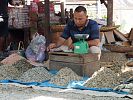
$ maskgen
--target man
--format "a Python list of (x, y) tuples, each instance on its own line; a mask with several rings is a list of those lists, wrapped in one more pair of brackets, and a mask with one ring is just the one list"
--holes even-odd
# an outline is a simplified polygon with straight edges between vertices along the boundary
[(94, 53), (98, 53), (101, 54), (101, 51), (99, 46), (100, 42), (99, 35), (99, 28), (97, 22), (93, 20), (89, 19), (88, 18), (86, 8), (83, 7), (83, 6), (79, 6), (75, 9), (74, 13), (74, 17), (73, 21), (70, 21), (66, 26), (64, 29), (64, 31), (57, 42), (58, 43), (51, 43), (48, 47), (49, 50), (55, 48), (56, 48), (62, 45), (65, 41), (66, 40), (67, 40), (70, 36), (73, 42), (69, 47), (71, 49), (73, 49), (74, 48), (73, 43), (77, 41), (74, 36), (74, 34), (89, 34), (89, 38), (86, 40), (88, 43), (90, 52)]
[(5, 42), (5, 38), (7, 37), (8, 33), (8, 4), (9, 2), (12, 6), (12, 3), (13, 5), (12, 0), (0, 0), (0, 51), (3, 51)]

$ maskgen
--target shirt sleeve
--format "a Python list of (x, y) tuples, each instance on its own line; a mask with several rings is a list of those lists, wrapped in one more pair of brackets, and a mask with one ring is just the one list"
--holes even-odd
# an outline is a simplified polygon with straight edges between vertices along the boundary
[(92, 22), (90, 26), (90, 30), (91, 30), (89, 39), (91, 40), (94, 39), (99, 39), (100, 37), (100, 33), (98, 25), (96, 21), (95, 21), (93, 22)]
[(64, 30), (61, 35), (62, 38), (67, 39), (70, 37), (70, 27), (69, 23), (65, 26)]

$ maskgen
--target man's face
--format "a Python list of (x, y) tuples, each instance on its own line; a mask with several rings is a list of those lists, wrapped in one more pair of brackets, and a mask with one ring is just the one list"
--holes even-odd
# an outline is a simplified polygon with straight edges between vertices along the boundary
[(88, 17), (87, 18), (86, 12), (85, 14), (82, 10), (82, 12), (74, 12), (74, 21), (77, 27), (81, 28), (82, 27), (85, 25)]

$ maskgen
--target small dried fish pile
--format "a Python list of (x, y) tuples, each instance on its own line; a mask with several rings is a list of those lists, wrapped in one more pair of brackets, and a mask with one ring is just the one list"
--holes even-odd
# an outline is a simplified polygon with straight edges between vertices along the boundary
[(34, 67), (25, 59), (21, 59), (17, 61), (13, 64), (11, 65), (13, 66), (19, 70), (20, 72), (20, 73), (24, 74), (23, 73), (32, 68)]
[(114, 88), (116, 84), (119, 84), (119, 80), (117, 74), (115, 72), (108, 68), (102, 67), (102, 68), (93, 74), (91, 78), (87, 80), (84, 84), (84, 86), (88, 87), (97, 88)]
[(10, 65), (3, 65), (1, 66), (0, 67), (0, 80), (8, 79), (6, 80), (11, 79), (9, 80), (14, 79), (15, 79), (20, 76), (18, 75), (20, 74), (17, 68), (14, 67)]
[(130, 71), (127, 71), (120, 73), (119, 77), (121, 81), (122, 82), (123, 82), (132, 77), (133, 77), (133, 70), (128, 70)]
[(123, 66), (120, 62), (114, 61), (110, 62), (100, 62), (100, 67), (104, 67), (109, 68), (116, 73), (121, 73), (123, 71), (121, 71), (124, 65), (123, 63)]
[(11, 65), (18, 61), (18, 60), (23, 59), (25, 59), (16, 53), (15, 53), (13, 54), (12, 54), (7, 57), (1, 61), (2, 64), (6, 64)]
[(22, 76), (18, 79), (24, 82), (40, 82), (45, 81), (50, 79), (53, 75), (48, 72), (44, 67), (37, 67), (30, 69), (22, 74)]
[(55, 84), (59, 86), (64, 86), (68, 85), (70, 81), (78, 81), (82, 79), (83, 78), (79, 76), (69, 68), (67, 67), (60, 69), (58, 73), (53, 77), (51, 78), (50, 83)]
[(102, 54), (100, 60), (102, 62), (107, 62), (118, 61), (116, 62), (121, 61), (127, 61), (126, 55), (124, 53), (120, 53), (110, 52), (102, 52)]

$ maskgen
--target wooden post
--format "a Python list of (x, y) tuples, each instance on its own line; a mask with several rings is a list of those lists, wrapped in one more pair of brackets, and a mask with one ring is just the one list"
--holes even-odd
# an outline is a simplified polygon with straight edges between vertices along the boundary
[(65, 15), (64, 6), (64, 2), (61, 2), (60, 6), (61, 8), (61, 23), (64, 24), (65, 24)]
[(73, 9), (70, 9), (70, 19), (73, 19)]
[(108, 0), (107, 3), (107, 26), (112, 26), (113, 24), (113, 0)]
[(46, 0), (44, 1), (45, 3), (44, 7), (45, 5), (45, 22), (44, 33), (45, 31), (44, 35), (49, 43), (50, 39), (49, 41), (50, 37), (50, 34), (49, 36), (50, 32), (50, 8), (49, 4), (50, 4), (49, 0)]

